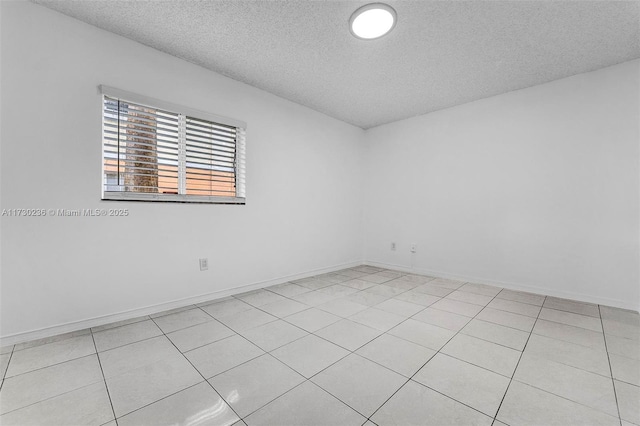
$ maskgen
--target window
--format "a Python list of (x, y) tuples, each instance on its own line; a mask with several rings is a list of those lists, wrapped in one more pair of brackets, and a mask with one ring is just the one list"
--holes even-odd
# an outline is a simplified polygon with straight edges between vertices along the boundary
[(165, 201), (245, 204), (245, 123), (107, 87), (101, 86), (103, 97), (103, 200)]

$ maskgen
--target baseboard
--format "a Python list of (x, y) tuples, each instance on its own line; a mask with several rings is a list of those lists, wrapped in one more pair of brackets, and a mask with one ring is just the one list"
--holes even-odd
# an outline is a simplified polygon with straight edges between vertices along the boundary
[(556, 297), (570, 299), (590, 303), (597, 304), (636, 311), (640, 311), (640, 306), (638, 302), (599, 297), (537, 286), (526, 285), (522, 284), (488, 279), (438, 271), (430, 270), (422, 268), (412, 268), (405, 265), (398, 265), (379, 262), (365, 261), (365, 264), (382, 268), (423, 275), (489, 285), (506, 288), (506, 289), (522, 291)]
[(266, 280), (196, 296), (180, 299), (121, 312), (52, 326), (0, 337), (0, 346), (6, 346), (49, 337), (57, 335), (99, 326), (115, 322), (153, 314), (172, 309), (222, 298), (236, 294), (284, 283), (290, 281), (361, 265), (362, 261), (353, 261), (345, 263), (295, 274)]

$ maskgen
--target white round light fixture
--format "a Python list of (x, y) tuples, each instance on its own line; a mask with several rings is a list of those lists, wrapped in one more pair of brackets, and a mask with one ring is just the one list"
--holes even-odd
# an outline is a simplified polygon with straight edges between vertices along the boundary
[(396, 13), (394, 9), (387, 5), (382, 3), (373, 3), (361, 7), (354, 12), (351, 17), (349, 23), (351, 33), (358, 38), (367, 40), (376, 39), (383, 36), (389, 32), (395, 27), (396, 21)]

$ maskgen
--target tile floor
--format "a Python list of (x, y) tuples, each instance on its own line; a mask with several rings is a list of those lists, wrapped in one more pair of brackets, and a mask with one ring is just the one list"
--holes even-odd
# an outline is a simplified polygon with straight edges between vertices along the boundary
[(205, 303), (36, 341), (0, 348), (0, 424), (5, 425), (276, 425), (588, 425), (640, 425), (640, 316), (635, 312), (469, 283), (407, 274), (366, 266), (360, 266)]

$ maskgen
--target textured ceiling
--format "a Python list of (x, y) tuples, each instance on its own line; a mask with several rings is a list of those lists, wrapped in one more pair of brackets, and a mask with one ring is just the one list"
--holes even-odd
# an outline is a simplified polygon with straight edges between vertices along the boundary
[(367, 128), (634, 59), (640, 57), (640, 1), (386, 1), (397, 10), (398, 22), (393, 32), (379, 40), (367, 41), (354, 38), (348, 30), (348, 19), (354, 10), (369, 1), (241, 1), (202, 0), (180, 1), (32, 0), (37, 3), (301, 104), (363, 128)]

